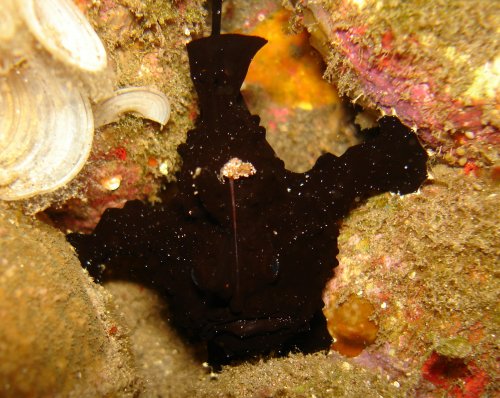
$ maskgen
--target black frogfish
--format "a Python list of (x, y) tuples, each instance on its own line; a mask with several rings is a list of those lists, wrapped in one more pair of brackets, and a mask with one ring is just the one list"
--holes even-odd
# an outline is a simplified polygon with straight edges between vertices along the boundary
[(415, 134), (395, 117), (381, 117), (378, 127), (369, 132), (373, 139), (348, 149), (340, 158), (329, 153), (321, 156), (309, 171), (302, 173), (288, 171), (266, 140), (266, 130), (259, 125), (260, 118), (250, 113), (239, 91), (253, 56), (266, 42), (264, 38), (234, 34), (220, 34), (220, 0), (215, 0), (213, 6), (212, 35), (191, 42), (187, 45), (192, 79), (199, 98), (200, 115), (195, 128), (188, 133), (187, 141), (177, 148), (184, 162), (176, 183), (164, 191), (162, 203), (150, 204), (139, 201), (128, 202), (123, 209), (108, 209), (91, 235), (71, 234), (67, 238), (75, 247), (82, 264), (98, 280), (118, 278), (136, 281), (155, 289), (168, 298), (175, 324), (190, 335), (207, 342), (210, 362), (217, 364), (236, 358), (270, 352), (287, 352), (294, 349), (309, 351), (327, 348), (331, 343), (322, 312), (322, 291), (336, 266), (338, 223), (356, 204), (372, 195), (388, 191), (404, 194), (416, 191), (426, 178), (427, 152), (421, 147)]

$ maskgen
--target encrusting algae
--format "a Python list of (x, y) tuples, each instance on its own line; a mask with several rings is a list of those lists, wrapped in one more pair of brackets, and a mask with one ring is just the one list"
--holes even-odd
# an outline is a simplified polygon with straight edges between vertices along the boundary
[[(499, 46), (500, 3), (484, 0), (476, 1), (460, 0), (454, 1), (440, 0), (431, 2), (379, 0), (347, 1), (328, 0), (312, 1), (295, 2), (297, 20), (307, 26), (314, 38), (314, 43), (328, 62), (327, 76), (338, 86), (340, 93), (369, 109), (376, 109), (385, 114), (396, 114), (404, 122), (418, 129), (421, 139), (440, 156), (447, 156), (445, 160), (451, 164), (473, 162), (480, 166), (490, 166), (498, 162), (498, 153), (500, 120), (498, 101), (500, 91)], [(456, 153), (462, 147), (463, 154)]]

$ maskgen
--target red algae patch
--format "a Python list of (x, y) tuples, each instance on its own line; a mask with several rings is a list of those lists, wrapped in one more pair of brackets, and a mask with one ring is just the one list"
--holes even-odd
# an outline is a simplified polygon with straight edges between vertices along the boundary
[(433, 352), (422, 367), (422, 374), (424, 379), (430, 382), (434, 385), (447, 391), (449, 397), (464, 398), (469, 398), (480, 397), (485, 391), (489, 378), (485, 371), (481, 369), (473, 362), (465, 363), (463, 359), (459, 358), (450, 358)]

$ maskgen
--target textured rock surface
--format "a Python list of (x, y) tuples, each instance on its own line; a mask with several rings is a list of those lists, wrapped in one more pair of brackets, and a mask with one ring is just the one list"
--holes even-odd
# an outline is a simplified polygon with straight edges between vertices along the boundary
[(110, 312), (112, 308), (109, 295), (105, 290), (94, 284), (82, 269), (71, 248), (61, 233), (52, 228), (24, 216), (0, 203), (0, 397), (62, 396), (66, 397), (133, 396), (139, 385), (134, 373), (126, 336), (122, 333), (113, 333), (117, 323)]
[[(365, 207), (354, 212), (345, 220), (339, 241), (339, 267), (325, 294), (326, 307), (324, 313), (330, 319), (340, 305), (351, 300), (352, 295), (362, 297), (372, 303), (376, 310), (372, 317), (379, 326), (377, 340), (354, 360), (365, 368), (376, 369), (401, 383), (412, 385), (413, 391), (429, 395), (435, 388), (453, 396), (479, 397), (486, 396), (493, 391), (499, 351), (495, 343), (498, 324), (495, 313), (500, 283), (495, 274), (500, 252), (500, 221), (498, 211), (498, 183), (486, 171), (479, 177), (473, 174), (467, 175), (459, 170), (443, 166), (432, 169), (433, 178), (419, 193), (402, 197), (381, 195), (368, 201)], [(360, 323), (357, 335), (361, 335), (364, 326)], [(359, 344), (354, 333), (353, 345)]]
[(131, 345), (131, 351), (135, 358), (138, 375), (145, 381), (141, 396), (150, 397), (161, 395), (167, 397), (196, 397), (198, 392), (193, 383), (198, 379), (207, 380), (207, 369), (202, 366), (206, 354), (202, 345), (192, 343), (185, 339), (173, 328), (169, 322), (170, 317), (168, 307), (164, 301), (155, 293), (139, 285), (128, 282), (115, 281), (106, 284), (105, 288), (112, 294), (118, 310), (124, 321), (124, 325), (127, 329)]
[(295, 2), (301, 24), (305, 24), (312, 33), (314, 42), (329, 62), (328, 75), (342, 93), (366, 107), (390, 114), (396, 113), (406, 124), (417, 127), (422, 138), (450, 163), (463, 166), (468, 160), (488, 165), (498, 162), (500, 117), (498, 108), (500, 89), (500, 61), (498, 57), (500, 3), (487, 1), (451, 1), (441, 0), (432, 2), (381, 0), (332, 0), (306, 1)]

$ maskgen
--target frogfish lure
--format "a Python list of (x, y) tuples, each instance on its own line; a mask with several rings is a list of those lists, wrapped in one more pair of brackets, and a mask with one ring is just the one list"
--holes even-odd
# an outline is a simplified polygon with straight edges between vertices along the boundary
[(266, 42), (264, 38), (235, 34), (220, 34), (221, 0), (213, 0), (212, 35), (189, 42), (187, 46), (192, 80), (198, 95), (200, 113), (195, 128), (189, 132), (186, 142), (178, 147), (183, 163), (175, 184), (165, 190), (162, 203), (157, 204), (129, 201), (123, 209), (108, 209), (91, 235), (70, 234), (67, 239), (75, 247), (82, 264), (96, 280), (119, 279), (133, 280), (155, 289), (168, 299), (175, 324), (189, 335), (207, 342), (209, 361), (217, 365), (232, 359), (272, 352), (285, 353), (294, 349), (310, 351), (326, 348), (331, 344), (322, 312), (322, 291), (337, 265), (338, 222), (358, 202), (372, 195), (388, 191), (404, 194), (417, 190), (426, 178), (427, 155), (413, 132), (395, 117), (381, 117), (378, 127), (369, 132), (372, 139), (349, 149), (340, 157), (328, 153), (321, 156), (309, 171), (302, 173), (288, 172), (267, 141), (258, 116), (251, 115), (240, 93), (240, 89), (253, 56)]

